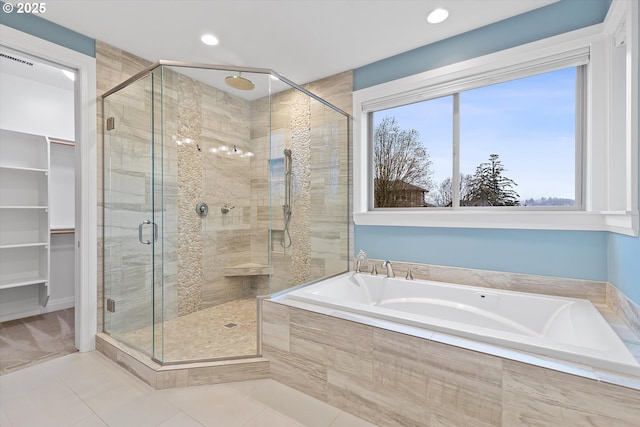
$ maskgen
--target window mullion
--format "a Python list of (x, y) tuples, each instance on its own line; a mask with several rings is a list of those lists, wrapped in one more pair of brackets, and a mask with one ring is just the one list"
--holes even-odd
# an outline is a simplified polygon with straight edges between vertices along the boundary
[(460, 136), (460, 123), (459, 100), (459, 93), (455, 93), (453, 96), (453, 117), (452, 142), (453, 146), (452, 153), (452, 176), (451, 180), (452, 186), (452, 206), (454, 209), (460, 207), (460, 169), (459, 158)]
[(578, 66), (576, 69), (576, 85), (575, 89), (576, 97), (575, 128), (575, 208), (579, 210), (586, 210), (586, 205), (584, 187), (586, 180), (584, 173), (585, 169), (585, 161), (583, 155), (583, 151), (586, 143), (585, 140), (586, 102), (586, 66)]

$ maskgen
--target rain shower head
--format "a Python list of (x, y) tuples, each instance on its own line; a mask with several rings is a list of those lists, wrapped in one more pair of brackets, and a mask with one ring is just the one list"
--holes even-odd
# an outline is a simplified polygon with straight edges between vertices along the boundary
[(251, 90), (256, 87), (252, 81), (241, 76), (241, 73), (238, 73), (238, 75), (233, 75), (225, 77), (225, 83), (231, 87), (236, 89), (243, 90)]

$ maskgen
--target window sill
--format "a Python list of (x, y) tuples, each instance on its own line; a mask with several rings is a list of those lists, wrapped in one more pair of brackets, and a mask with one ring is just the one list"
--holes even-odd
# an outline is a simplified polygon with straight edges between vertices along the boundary
[(543, 212), (525, 211), (518, 212), (510, 211), (468, 210), (459, 210), (437, 211), (406, 210), (401, 212), (386, 210), (353, 213), (355, 225), (380, 226), (450, 227), (455, 228), (531, 229), (548, 230), (570, 230), (605, 231), (638, 237), (639, 211), (591, 212), (561, 211), (547, 211)]

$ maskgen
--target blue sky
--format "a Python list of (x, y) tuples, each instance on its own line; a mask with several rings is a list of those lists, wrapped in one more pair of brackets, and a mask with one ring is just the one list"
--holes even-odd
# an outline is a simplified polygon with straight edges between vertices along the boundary
[[(487, 161), (492, 153), (498, 154), (506, 170), (505, 175), (519, 184), (515, 188), (521, 199), (547, 197), (575, 198), (575, 84), (576, 68), (572, 67), (547, 73), (463, 92), (460, 96), (460, 172), (471, 175), (479, 164)], [(374, 113), (375, 125), (387, 116), (395, 116), (401, 129), (416, 129), (433, 162), (435, 185), (452, 174), (452, 117), (453, 105), (452, 96), (440, 98)]]

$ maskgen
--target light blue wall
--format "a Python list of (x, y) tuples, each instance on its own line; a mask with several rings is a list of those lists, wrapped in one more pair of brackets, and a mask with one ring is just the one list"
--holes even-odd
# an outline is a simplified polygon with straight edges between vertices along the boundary
[(576, 278), (607, 281), (607, 232), (591, 232), (530, 230), (481, 229), (406, 227), (372, 226), (356, 226), (355, 235), (355, 251), (364, 250), (371, 258), (399, 260), (411, 262), (512, 272)]
[[(609, 281), (617, 286), (636, 303), (640, 304), (640, 239), (604, 232), (471, 229), (400, 227), (355, 226), (355, 250), (366, 250), (371, 257), (531, 274)], [(354, 88), (359, 89), (547, 37), (602, 22), (610, 5), (611, 0), (562, 0), (549, 6), (365, 66), (354, 71)]]
[[(95, 58), (95, 40), (86, 36), (46, 20), (34, 14), (19, 14), (15, 12), (9, 13), (0, 12), (0, 23), (26, 33), (65, 47)], [(46, 6), (49, 7), (54, 7), (53, 3)], [(4, 2), (0, 1), (0, 6), (4, 5)], [(46, 16), (46, 12), (42, 16)]]
[(523, 14), (456, 36), (385, 59), (373, 63), (354, 70), (354, 89), (356, 90), (404, 77), (513, 47), (603, 22), (612, 0), (562, 0), (548, 6)]
[(610, 233), (608, 240), (608, 281), (613, 284), (635, 302), (640, 306), (640, 239), (637, 238)]

